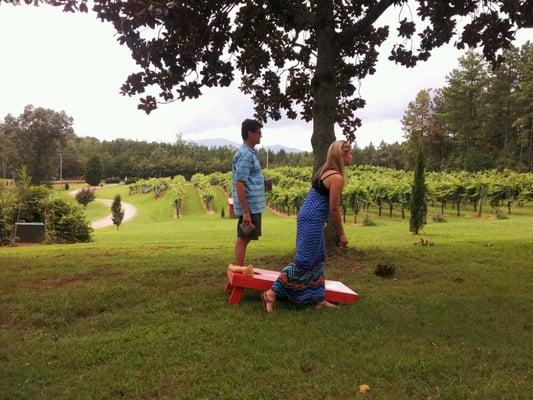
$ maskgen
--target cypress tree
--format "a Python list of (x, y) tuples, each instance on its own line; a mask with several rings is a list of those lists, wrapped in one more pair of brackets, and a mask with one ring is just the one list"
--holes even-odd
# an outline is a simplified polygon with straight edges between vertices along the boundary
[(118, 230), (120, 226), (124, 216), (124, 212), (122, 209), (121, 203), (121, 199), (120, 195), (116, 195), (114, 198), (111, 208), (113, 224), (117, 226), (117, 230)]
[(91, 186), (95, 186), (99, 185), (101, 180), (103, 176), (103, 169), (102, 164), (99, 158), (95, 155), (90, 158), (87, 162), (85, 170), (85, 181)]
[(427, 205), (426, 201), (425, 170), (425, 157), (422, 146), (420, 147), (417, 155), (414, 175), (414, 179), (411, 192), (410, 205), (410, 231), (417, 235), (422, 226), (426, 223)]

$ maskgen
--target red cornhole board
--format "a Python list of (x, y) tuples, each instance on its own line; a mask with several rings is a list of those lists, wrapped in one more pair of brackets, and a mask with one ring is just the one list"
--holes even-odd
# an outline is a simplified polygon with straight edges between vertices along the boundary
[[(251, 289), (260, 291), (264, 291), (268, 290), (279, 276), (279, 272), (269, 270), (254, 268), (254, 276), (248, 276), (241, 273), (233, 272), (229, 270), (227, 272), (228, 281), (224, 292), (232, 292), (228, 301), (231, 306), (240, 302), (244, 289)], [(334, 303), (351, 304), (357, 302), (359, 298), (358, 294), (346, 286), (341, 282), (337, 281), (325, 280), (326, 300)]]

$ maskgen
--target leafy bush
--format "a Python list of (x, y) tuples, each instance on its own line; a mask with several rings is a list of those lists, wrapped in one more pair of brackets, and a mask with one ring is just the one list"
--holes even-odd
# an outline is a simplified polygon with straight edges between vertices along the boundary
[(436, 213), (432, 215), (432, 220), (433, 222), (442, 223), (446, 222), (446, 219), (442, 213)]
[(502, 219), (500, 220), (507, 219), (508, 219), (508, 215), (506, 215), (499, 207), (495, 209), (495, 215), (497, 219)]
[(45, 185), (40, 185), (36, 186), (31, 186), (22, 193), (19, 190), (18, 202), (20, 207), (20, 211), (18, 211), (18, 215), (17, 222), (40, 222), (44, 221), (44, 211), (45, 203), (49, 196), (50, 191)]
[(362, 225), (365, 226), (373, 226), (377, 225), (375, 223), (368, 214), (365, 214), (364, 218), (363, 219)]
[(421, 146), (418, 151), (416, 162), (409, 206), (411, 214), (410, 219), (410, 231), (417, 235), (426, 221), (427, 208), (426, 197), (425, 172), (425, 155)]
[(121, 224), (124, 217), (124, 210), (122, 209), (121, 200), (121, 196), (117, 194), (114, 198), (111, 208), (112, 214), (112, 220), (114, 225), (116, 225), (118, 231), (118, 229)]
[(103, 169), (102, 164), (100, 160), (97, 156), (92, 156), (87, 162), (85, 170), (85, 181), (91, 186), (95, 186), (99, 185), (101, 180), (103, 176)]
[(0, 246), (9, 242), (11, 238), (12, 229), (16, 218), (17, 203), (16, 195), (14, 190), (11, 186), (11, 188), (3, 188), (0, 191)]
[(70, 188), (69, 183), (65, 183), (64, 186), (64, 190), (69, 190)]
[(84, 214), (82, 206), (71, 201), (59, 198), (50, 201), (48, 205), (48, 210), (46, 224), (48, 240), (54, 242), (61, 243), (90, 242), (92, 229)]
[(127, 184), (131, 184), (135, 183), (141, 179), (142, 178), (134, 177), (126, 177), (125, 179), (125, 183)]
[(94, 190), (93, 190), (89, 188), (81, 188), (76, 194), (75, 198), (77, 202), (81, 204), (85, 207), (92, 201), (95, 199)]
[[(107, 184), (116, 184), (120, 183), (120, 178), (118, 177), (109, 177), (104, 180), (104, 182)], [(129, 183), (131, 183), (130, 181)]]

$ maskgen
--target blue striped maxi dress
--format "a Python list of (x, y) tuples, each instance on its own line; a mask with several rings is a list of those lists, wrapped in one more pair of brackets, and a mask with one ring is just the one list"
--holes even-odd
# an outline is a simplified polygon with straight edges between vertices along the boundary
[(322, 194), (317, 191), (314, 184), (307, 195), (303, 205), (298, 214), (297, 221), (296, 254), (292, 262), (281, 271), (280, 275), (272, 287), (277, 296), (287, 299), (296, 304), (317, 304), (325, 300), (325, 280), (324, 276), (325, 246), (324, 227), (329, 215), (329, 193)]

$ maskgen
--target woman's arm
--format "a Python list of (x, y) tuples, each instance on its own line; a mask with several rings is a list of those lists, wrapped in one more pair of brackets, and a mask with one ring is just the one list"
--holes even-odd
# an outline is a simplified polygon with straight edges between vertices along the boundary
[(337, 232), (341, 245), (346, 246), (348, 241), (345, 235), (343, 225), (340, 208), (340, 203), (342, 191), (344, 184), (344, 178), (339, 174), (330, 176), (325, 183), (326, 187), (329, 182), (329, 189), (330, 193), (329, 198), (329, 202), (330, 214), (336, 227)]

